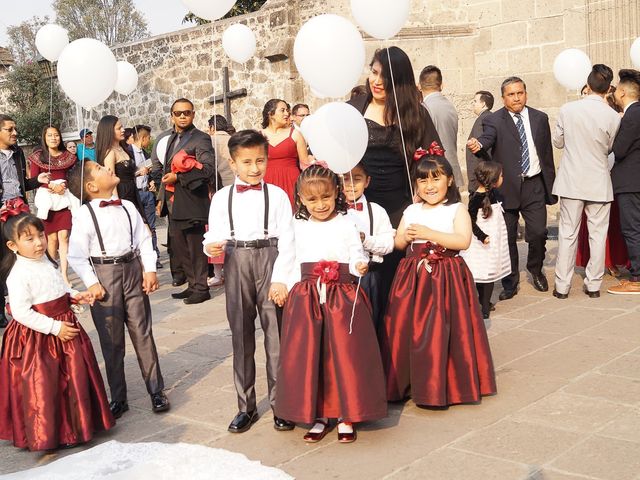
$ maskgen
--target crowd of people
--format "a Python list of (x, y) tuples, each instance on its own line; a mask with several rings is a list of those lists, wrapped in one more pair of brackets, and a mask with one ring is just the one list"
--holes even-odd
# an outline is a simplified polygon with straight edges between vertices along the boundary
[[(118, 117), (107, 115), (99, 121), (95, 142), (89, 129), (80, 131), (81, 142), (63, 144), (59, 129), (49, 126), (43, 130), (42, 147), (29, 157), (29, 169), (18, 143), (15, 121), (0, 114), (0, 172), (2, 176), (2, 278), (6, 280), (12, 320), (5, 329), (0, 367), (0, 438), (34, 451), (86, 443), (96, 431), (107, 430), (129, 409), (124, 368), (124, 333), (128, 330), (155, 413), (170, 409), (153, 334), (149, 295), (159, 288), (155, 270), (161, 266), (155, 226), (157, 214), (168, 218), (167, 248), (174, 287), (187, 286), (171, 295), (189, 305), (208, 301), (211, 287), (225, 285), (227, 317), (232, 335), (234, 381), (239, 411), (228, 426), (231, 433), (245, 433), (257, 419), (255, 320), (258, 316), (264, 336), (269, 401), (276, 431), (293, 430), (298, 423), (310, 425), (303, 441), (317, 443), (335, 426), (341, 444), (357, 440), (355, 424), (386, 417), (388, 401), (412, 400), (420, 406), (440, 408), (475, 402), (498, 391), (484, 320), (491, 316), (494, 282), (502, 281), (501, 302), (517, 296), (520, 280), (517, 243), (519, 218), (524, 218), (528, 270), (535, 290), (549, 290), (544, 268), (547, 236), (547, 205), (560, 202), (559, 242), (553, 296), (568, 298), (576, 261), (586, 262), (584, 291), (591, 299), (599, 296), (605, 269), (629, 268), (630, 277), (607, 289), (611, 294), (639, 294), (640, 286), (640, 71), (623, 69), (612, 95), (613, 70), (604, 65), (593, 65), (582, 99), (563, 105), (553, 129), (546, 113), (528, 106), (525, 80), (515, 76), (504, 79), (500, 93), (504, 107), (492, 112), (495, 96), (486, 90), (475, 93), (472, 110), (478, 117), (466, 142), (467, 177), (465, 181), (457, 156), (458, 118), (454, 105), (443, 95), (443, 76), (438, 66), (425, 66), (416, 82), (410, 59), (402, 49), (392, 47), (375, 52), (366, 85), (355, 88), (349, 103), (361, 113), (369, 131), (367, 151), (352, 171), (340, 176), (314, 157), (297, 127), (310, 113), (309, 106), (272, 98), (264, 106), (261, 130), (235, 131), (222, 115), (212, 115), (206, 132), (196, 128), (194, 103), (182, 97), (170, 105), (172, 128), (157, 135), (149, 156), (151, 129), (141, 124), (126, 130)], [(105, 363), (109, 401), (90, 341), (74, 314), (74, 304), (89, 304)], [(66, 267), (70, 265), (85, 286), (81, 292), (72, 288)], [(35, 216), (24, 199), (27, 191), (36, 189)], [(564, 150), (557, 175), (552, 146)], [(470, 196), (465, 206), (459, 187), (467, 182)], [(628, 258), (619, 259), (616, 245), (625, 244)]]

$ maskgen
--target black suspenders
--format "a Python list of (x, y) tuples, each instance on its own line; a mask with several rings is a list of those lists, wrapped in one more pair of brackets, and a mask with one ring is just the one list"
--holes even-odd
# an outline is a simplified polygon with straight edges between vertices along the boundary
[[(263, 233), (265, 239), (268, 239), (268, 232), (269, 210), (269, 200), (267, 184), (263, 182), (264, 202), (265, 207), (264, 210)], [(231, 240), (235, 240), (235, 232), (232, 209), (233, 201), (233, 194), (235, 189), (235, 185), (231, 185), (229, 192), (228, 203), (228, 211), (230, 230)]]
[[(373, 214), (371, 204), (368, 200), (367, 202), (367, 207), (369, 219), (370, 227), (370, 236), (374, 236), (374, 225)], [(369, 256), (370, 260), (370, 262), (373, 257), (373, 253), (369, 252)]]
[[(92, 219), (97, 236), (102, 255), (102, 256), (106, 256), (106, 251), (105, 247), (97, 219), (94, 211), (89, 201), (86, 204)], [(134, 244), (133, 231), (131, 217), (129, 213), (123, 204), (122, 207), (127, 215), (128, 221), (130, 228), (130, 245), (132, 252), (134, 249)]]

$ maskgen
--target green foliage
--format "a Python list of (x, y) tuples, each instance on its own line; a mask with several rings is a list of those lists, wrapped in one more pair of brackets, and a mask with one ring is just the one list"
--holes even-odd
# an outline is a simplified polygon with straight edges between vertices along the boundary
[[(259, 10), (266, 2), (266, 0), (238, 0), (231, 10), (224, 18), (229, 18), (240, 15), (253, 12)], [(203, 19), (190, 12), (183, 18), (182, 23), (193, 23), (197, 25), (202, 25), (211, 23), (209, 20)]]
[(36, 34), (40, 27), (51, 22), (48, 16), (41, 17), (35, 16), (17, 25), (11, 26), (7, 28), (8, 44), (8, 48), (17, 64), (22, 64), (28, 61), (33, 61), (37, 58), (38, 54), (35, 42)]
[[(43, 127), (50, 125), (51, 85), (50, 80), (44, 75), (41, 66), (37, 63), (26, 63), (14, 67), (7, 76), (7, 87), (9, 91), (8, 99), (11, 110), (10, 114), (15, 119), (19, 133), (20, 140), (31, 144), (39, 144)], [(61, 118), (60, 102), (62, 97), (56, 81), (54, 79), (53, 86), (52, 118), (51, 125), (60, 126)]]

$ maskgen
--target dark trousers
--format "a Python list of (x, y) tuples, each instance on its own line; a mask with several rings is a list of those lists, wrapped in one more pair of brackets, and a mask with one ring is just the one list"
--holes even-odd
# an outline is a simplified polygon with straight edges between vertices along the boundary
[(186, 275), (178, 258), (174, 255), (174, 251), (171, 244), (172, 230), (177, 227), (173, 226), (169, 215), (168, 219), (167, 240), (167, 252), (169, 256), (169, 261), (171, 274), (174, 281), (181, 280), (185, 281)]
[(98, 278), (106, 293), (104, 301), (96, 302), (91, 308), (92, 317), (99, 336), (112, 401), (127, 401), (127, 391), (124, 365), (125, 349), (124, 331), (126, 326), (138, 359), (139, 366), (149, 394), (159, 393), (163, 390), (164, 384), (152, 331), (151, 309), (148, 296), (142, 291), (142, 266), (139, 258), (125, 264), (109, 265), (93, 265)]
[(202, 242), (205, 233), (205, 229), (204, 225), (191, 227), (184, 229), (179, 228), (175, 225), (171, 225), (172, 221), (170, 219), (171, 251), (171, 256), (179, 271), (183, 271), (188, 283), (188, 288), (194, 293), (204, 293), (209, 291), (207, 280), (208, 264), (207, 257), (203, 250)]
[(484, 317), (488, 317), (490, 315), (491, 305), (491, 299), (494, 287), (494, 283), (476, 283), (476, 288), (478, 292), (479, 300), (481, 305), (482, 311)]
[(362, 277), (360, 286), (370, 300), (372, 308), (372, 315), (376, 332), (381, 331), (388, 296), (384, 297), (380, 290), (381, 290), (382, 275), (381, 268), (382, 264), (373, 262), (369, 262), (370, 269), (368, 273)]
[(143, 190), (138, 190), (140, 198), (143, 208), (146, 219), (151, 231), (152, 235), (153, 248), (159, 256), (160, 252), (159, 251), (156, 232), (156, 200), (154, 194), (151, 192)]
[(618, 193), (616, 197), (619, 209), (619, 214), (622, 234), (627, 247), (629, 260), (631, 265), (630, 271), (633, 281), (640, 281), (640, 193)]
[(520, 209), (506, 209), (504, 215), (508, 237), (509, 250), (511, 262), (511, 274), (502, 280), (502, 284), (505, 291), (512, 291), (517, 289), (519, 281), (519, 258), (517, 244), (518, 218), (521, 214), (525, 222), (525, 240), (528, 244), (527, 270), (535, 275), (541, 273), (546, 251), (547, 230), (546, 226), (547, 220), (547, 213), (545, 199), (545, 190), (541, 174), (532, 178), (524, 179), (521, 184), (520, 201)]
[(276, 379), (280, 348), (280, 333), (281, 311), (268, 297), (271, 281), (273, 265), (278, 254), (276, 246), (257, 249), (236, 248), (228, 244), (225, 253), (224, 269), (225, 273), (226, 311), (232, 335), (234, 382), (237, 393), (239, 412), (251, 412), (256, 410), (255, 376), (256, 372), (254, 355), (256, 346), (255, 337), (255, 320), (258, 313), (263, 332), (266, 357), (267, 380), (271, 409), (275, 406)]

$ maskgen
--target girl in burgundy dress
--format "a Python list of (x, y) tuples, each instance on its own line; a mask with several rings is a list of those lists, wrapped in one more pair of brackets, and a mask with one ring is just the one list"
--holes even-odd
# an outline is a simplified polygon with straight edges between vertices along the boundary
[(3, 256), (3, 275), (9, 272), (7, 282), (12, 320), (4, 333), (0, 361), (0, 439), (12, 441), (16, 447), (37, 450), (48, 450), (89, 442), (95, 432), (110, 429), (114, 424), (102, 379), (90, 340), (70, 308), (70, 302), (93, 304), (93, 296), (88, 292), (76, 292), (66, 286), (56, 265), (47, 253), (43, 222), (29, 213), (28, 206), (20, 199), (8, 201), (0, 212), (3, 238), (7, 239)]
[[(314, 424), (303, 439), (311, 443), (321, 440), (329, 430), (329, 419), (338, 419), (338, 438), (341, 443), (351, 443), (357, 438), (353, 423), (385, 418), (387, 411), (382, 364), (369, 301), (357, 284), (357, 279), (367, 272), (369, 260), (363, 249), (357, 226), (346, 216), (347, 206), (338, 175), (316, 164), (303, 171), (296, 185), (297, 207), (294, 223), (296, 261), (286, 266), (279, 256), (274, 266), (270, 298), (284, 308), (281, 336), (281, 349), (277, 379), (275, 415), (297, 423)], [(287, 285), (295, 284), (289, 293)]]
[(428, 152), (419, 149), (412, 166), (415, 190), (421, 201), (406, 208), (398, 228), (395, 243), (397, 249), (406, 251), (406, 256), (400, 263), (393, 282), (381, 340), (381, 347), (387, 375), (387, 394), (390, 401), (402, 400), (411, 396), (417, 405), (443, 407), (454, 404), (476, 402), (484, 395), (496, 394), (495, 374), (487, 336), (472, 275), (459, 252), (470, 246), (472, 230), (470, 216), (461, 201), (451, 166), (437, 145), (432, 145)]

